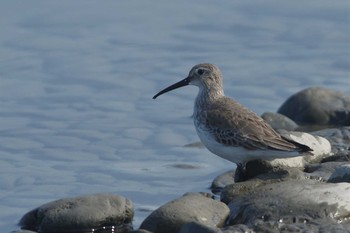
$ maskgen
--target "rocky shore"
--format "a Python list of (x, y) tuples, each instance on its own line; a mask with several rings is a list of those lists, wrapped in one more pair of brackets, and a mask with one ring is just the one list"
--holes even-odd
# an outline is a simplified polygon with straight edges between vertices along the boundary
[[(271, 232), (350, 232), (350, 96), (336, 91), (317, 87), (312, 87), (296, 93), (283, 103), (277, 113), (266, 113), (261, 116), (277, 130), (290, 137), (300, 137), (301, 142), (307, 138), (320, 153), (309, 157), (294, 159), (280, 159), (272, 161), (255, 160), (247, 163), (244, 171), (227, 171), (213, 180), (211, 188), (212, 193), (186, 193), (156, 209), (143, 221), (139, 229), (134, 230), (132, 223), (134, 212), (132, 201), (120, 195), (103, 193), (62, 199), (44, 204), (26, 213), (19, 222), (20, 229), (14, 233), (31, 233), (35, 232), (46, 233), (98, 232), (171, 233), (206, 233)], [(300, 131), (309, 133), (292, 132), (289, 131)]]

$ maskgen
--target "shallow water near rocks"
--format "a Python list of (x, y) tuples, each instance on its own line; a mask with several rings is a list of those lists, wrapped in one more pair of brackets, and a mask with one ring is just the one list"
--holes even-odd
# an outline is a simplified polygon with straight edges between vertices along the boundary
[(208, 191), (211, 182), (218, 174), (233, 168), (234, 164), (221, 159), (202, 148), (184, 146), (198, 141), (191, 119), (194, 98), (197, 91), (195, 87), (185, 87), (152, 100), (152, 96), (163, 88), (185, 77), (192, 66), (201, 62), (210, 62), (218, 65), (224, 75), (225, 93), (260, 114), (266, 111), (275, 111), (287, 97), (304, 88), (311, 86), (324, 86), (349, 93), (350, 56), (350, 18), (348, 1), (279, 2), (274, 0), (242, 2), (222, 1), (218, 2), (204, 1), (199, 4), (195, 1), (152, 2), (102, 1), (57, 1), (18, 2), (10, 1), (0, 3), (1, 22), (0, 45), (0, 174), (0, 228), (4, 233), (17, 229), (16, 222), (28, 211), (44, 203), (60, 198), (102, 192), (109, 192), (124, 195), (134, 202), (136, 211), (134, 224), (137, 228), (150, 211), (188, 191)]

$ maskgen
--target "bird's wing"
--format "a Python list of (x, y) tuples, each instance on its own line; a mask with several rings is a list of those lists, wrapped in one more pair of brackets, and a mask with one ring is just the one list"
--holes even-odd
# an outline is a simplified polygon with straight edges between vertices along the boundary
[(226, 97), (216, 102), (207, 108), (203, 110), (206, 124), (209, 126), (211, 132), (219, 143), (229, 146), (242, 146), (247, 149), (251, 150), (262, 149), (271, 149), (283, 151), (295, 151), (302, 150), (298, 146), (284, 139), (266, 122), (256, 114), (232, 99)]

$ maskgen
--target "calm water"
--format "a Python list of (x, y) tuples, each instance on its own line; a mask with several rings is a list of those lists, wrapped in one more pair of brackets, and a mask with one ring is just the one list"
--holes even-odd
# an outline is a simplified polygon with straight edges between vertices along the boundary
[(195, 87), (187, 87), (162, 96), (155, 101), (150, 98), (164, 87), (185, 77), (192, 66), (201, 62), (214, 62), (222, 69), (226, 94), (230, 95), (260, 114), (266, 111), (275, 111), (288, 96), (306, 87), (318, 85), (336, 89), (349, 93), (350, 79), (350, 13), (349, 1), (245, 1), (183, 1), (61, 1), (1, 1), (0, 6), (0, 162), (0, 228), (3, 233), (16, 229), (15, 224), (25, 212), (46, 202), (61, 198), (100, 192), (110, 192), (128, 196), (136, 205), (135, 227), (139, 225), (151, 210), (187, 191), (206, 191), (212, 179), (221, 172), (233, 168), (234, 164), (225, 161), (203, 149), (182, 147), (187, 144), (198, 141), (191, 119), (193, 101), (197, 91)]

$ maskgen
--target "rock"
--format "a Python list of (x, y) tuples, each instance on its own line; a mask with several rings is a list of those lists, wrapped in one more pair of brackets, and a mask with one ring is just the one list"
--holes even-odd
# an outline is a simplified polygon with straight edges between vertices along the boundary
[(141, 229), (137, 229), (139, 230), (134, 230), (127, 232), (130, 233), (154, 233), (147, 230)]
[(179, 232), (182, 226), (191, 222), (196, 222), (209, 227), (219, 227), (223, 225), (229, 213), (228, 207), (222, 202), (214, 200), (206, 195), (195, 193), (188, 193), (183, 196), (167, 203), (150, 214), (143, 222), (140, 227), (140, 229), (144, 229), (156, 233), (161, 233), (165, 232), (170, 233), (175, 233)]
[(330, 142), (332, 150), (332, 154), (338, 156), (342, 157), (346, 157), (348, 158), (343, 161), (350, 161), (349, 157), (350, 153), (350, 127), (341, 127), (337, 128), (330, 128), (312, 132), (313, 135), (317, 135), (325, 138)]
[(350, 96), (337, 91), (319, 87), (312, 87), (303, 90), (293, 95), (286, 100), (278, 110), (278, 113), (285, 115), (299, 124), (304, 125), (329, 125), (346, 126), (350, 125)]
[(278, 130), (283, 129), (289, 131), (293, 131), (297, 129), (298, 127), (298, 126), (294, 121), (287, 117), (283, 115), (278, 113), (266, 112), (264, 113), (263, 113), (261, 117), (268, 123), (270, 124), (273, 129)]
[(277, 181), (269, 180), (266, 181), (258, 179), (253, 179), (247, 181), (235, 183), (227, 186), (223, 189), (221, 193), (220, 200), (225, 203), (228, 204), (233, 200), (241, 196), (246, 193), (250, 192), (257, 188)]
[[(270, 161), (258, 159), (257, 160), (253, 160), (246, 163), (244, 174), (245, 175), (241, 178), (244, 178), (244, 180), (248, 180), (253, 178), (261, 174), (265, 174), (273, 171), (274, 169), (274, 168)], [(243, 173), (243, 170), (242, 172), (239, 173)], [(238, 178), (235, 179), (238, 180)]]
[(191, 222), (182, 226), (179, 232), (180, 233), (216, 233), (220, 232), (220, 229), (216, 227), (211, 227), (201, 224), (197, 222)]
[(131, 221), (132, 222), (134, 212), (132, 203), (124, 197), (117, 195), (100, 193), (102, 194), (97, 194), (82, 196), (71, 198), (66, 198), (47, 203), (29, 212), (22, 217), (19, 224), (22, 229), (32, 230), (42, 232), (67, 232), (78, 231), (82, 229), (102, 229), (103, 226), (115, 226), (123, 232), (127, 232), (132, 229)]
[(280, 232), (287, 233), (304, 232), (308, 232), (312, 233), (317, 232), (321, 232), (344, 233), (350, 233), (350, 224), (346, 223), (339, 224), (333, 221), (326, 219), (318, 219), (314, 220), (302, 222), (292, 223), (285, 223), (281, 222), (279, 223), (263, 222), (259, 222), (254, 228), (254, 232), (278, 233)]
[(328, 181), (330, 177), (338, 167), (346, 163), (344, 162), (323, 162), (325, 163), (310, 164), (306, 166), (304, 170), (305, 174), (309, 176), (310, 180), (311, 179), (322, 181)]
[(275, 163), (274, 165), (272, 161), (261, 160), (260, 159), (254, 160), (247, 162), (245, 167), (237, 166), (236, 172), (234, 178), (235, 182), (240, 182), (249, 180), (254, 178), (258, 178), (264, 180), (280, 179), (284, 179), (288, 177), (295, 179), (305, 178), (305, 176), (302, 172), (303, 168), (299, 167), (295, 168), (294, 167), (284, 166), (279, 163)]
[(215, 193), (220, 193), (222, 189), (228, 185), (235, 183), (234, 179), (235, 175), (235, 170), (230, 170), (216, 177), (213, 181), (210, 188), (212, 192), (212, 193), (217, 194)]
[[(234, 197), (229, 204), (230, 212), (229, 224), (244, 224), (258, 232), (274, 232), (278, 232), (288, 228), (297, 228), (301, 225), (304, 231), (317, 229), (316, 232), (323, 227), (328, 226), (333, 226), (329, 228), (330, 232), (334, 229), (347, 227), (348, 216), (350, 216), (350, 201), (349, 196), (350, 184), (346, 183), (339, 183), (335, 184), (329, 183), (324, 183), (313, 180), (289, 180), (285, 181), (269, 184), (255, 188), (250, 191)], [(342, 221), (344, 225), (340, 224)]]
[[(257, 173), (254, 177), (246, 180), (240, 180), (239, 182), (228, 185), (222, 190), (220, 198), (222, 202), (228, 204), (232, 200), (246, 193), (254, 190), (261, 186), (265, 186), (265, 185), (283, 181), (291, 179), (297, 180), (301, 180), (310, 179), (310, 176), (301, 170), (297, 168), (289, 168), (275, 167), (271, 167), (271, 170), (267, 170), (261, 173)], [(253, 172), (255, 171), (254, 167), (258, 167), (261, 163), (263, 167), (266, 161), (257, 160), (255, 161), (251, 161), (247, 163), (247, 168)]]
[(192, 222), (191, 223), (185, 224), (181, 229), (179, 233), (254, 233), (254, 231), (246, 226), (241, 224), (232, 226), (228, 226), (223, 228), (209, 227), (198, 223)]
[[(348, 163), (346, 164), (344, 164), (338, 167), (337, 167), (328, 180), (328, 182), (335, 183), (343, 182), (347, 182), (350, 183), (350, 164)], [(349, 192), (349, 198), (350, 196), (350, 190)]]
[(249, 229), (246, 225), (240, 224), (236, 224), (238, 225), (229, 226), (222, 228), (221, 229), (220, 233), (255, 233), (257, 232), (250, 228)]
[(279, 131), (280, 134), (285, 138), (307, 146), (314, 150), (307, 154), (306, 152), (304, 156), (298, 156), (289, 158), (277, 159), (271, 161), (272, 166), (296, 167), (304, 167), (306, 163), (311, 163), (320, 162), (324, 158), (331, 155), (331, 150), (332, 150), (330, 142), (326, 139), (322, 137), (303, 132), (297, 132)]

